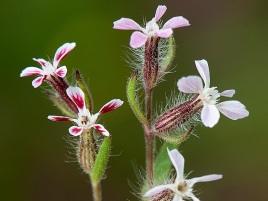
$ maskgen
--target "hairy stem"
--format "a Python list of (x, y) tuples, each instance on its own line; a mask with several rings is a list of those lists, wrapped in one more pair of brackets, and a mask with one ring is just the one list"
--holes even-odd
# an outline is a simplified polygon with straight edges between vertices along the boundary
[(146, 110), (146, 117), (148, 122), (148, 126), (144, 126), (144, 130), (146, 146), (146, 177), (149, 183), (150, 182), (153, 180), (153, 166), (154, 156), (153, 152), (154, 148), (154, 136), (150, 134), (151, 128), (151, 115), (152, 97), (152, 89), (146, 89), (146, 94), (145, 92), (146, 100), (145, 104)]
[(92, 182), (92, 186), (93, 198), (94, 201), (101, 201), (102, 199), (102, 198), (101, 183), (99, 182)]

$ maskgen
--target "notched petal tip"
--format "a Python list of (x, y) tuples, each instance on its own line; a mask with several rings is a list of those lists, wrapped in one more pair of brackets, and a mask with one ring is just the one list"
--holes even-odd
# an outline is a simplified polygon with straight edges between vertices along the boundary
[(57, 116), (49, 115), (47, 118), (52, 121), (72, 121), (72, 119), (68, 117), (62, 116)]
[(141, 29), (140, 25), (133, 20), (129, 18), (122, 18), (112, 23), (114, 24), (113, 29), (126, 30), (139, 30)]
[(78, 109), (83, 110), (85, 107), (85, 103), (84, 92), (78, 87), (69, 86), (66, 91), (66, 92), (69, 97), (76, 105)]
[(105, 129), (103, 125), (99, 124), (94, 124), (90, 127), (96, 128), (95, 129), (101, 133), (103, 135), (107, 137), (110, 136), (110, 135), (108, 131), (108, 130)]
[(74, 136), (78, 136), (82, 134), (83, 130), (83, 128), (81, 127), (75, 126), (73, 126), (69, 128), (69, 133)]
[(181, 16), (176, 16), (178, 17), (174, 17), (169, 20), (164, 24), (163, 29), (167, 29), (169, 28), (173, 29), (183, 27), (188, 26), (190, 25), (189, 21), (185, 18)]
[(177, 84), (179, 91), (186, 93), (199, 93), (203, 88), (203, 84), (201, 78), (198, 76), (188, 76), (186, 77), (182, 77), (182, 78), (178, 80)]
[(61, 66), (63, 67), (58, 68), (55, 72), (58, 76), (64, 78), (65, 77), (67, 73), (67, 69), (66, 66)]
[(43, 77), (38, 77), (32, 81), (32, 86), (35, 88), (39, 87), (44, 81), (46, 77), (47, 76), (41, 76)]
[(53, 64), (54, 68), (58, 68), (57, 67), (60, 61), (72, 51), (76, 45), (77, 44), (73, 42), (71, 43), (66, 43), (62, 45), (62, 46), (58, 48), (56, 52), (54, 57)]
[(107, 103), (100, 109), (99, 114), (104, 114), (104, 113), (112, 111), (116, 109), (121, 106), (124, 102), (122, 100), (118, 99), (114, 99), (112, 100)]
[(174, 149), (170, 151), (167, 148), (168, 154), (173, 165), (176, 170), (177, 174), (177, 178), (183, 178), (184, 170), (184, 166), (185, 160), (184, 158), (177, 149)]
[(155, 17), (154, 17), (156, 22), (160, 20), (159, 19), (163, 16), (167, 9), (167, 7), (163, 5), (159, 5), (157, 8), (155, 15)]

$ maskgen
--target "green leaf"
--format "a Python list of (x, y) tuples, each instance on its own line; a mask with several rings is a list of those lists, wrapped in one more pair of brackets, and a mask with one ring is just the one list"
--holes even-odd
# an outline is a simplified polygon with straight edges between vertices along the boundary
[(167, 147), (169, 150), (176, 149), (177, 149), (179, 145), (167, 143), (165, 142), (162, 146), (155, 160), (154, 165), (154, 182), (157, 182), (155, 183), (161, 182), (168, 178), (170, 170), (171, 170), (172, 164), (167, 152)]
[(136, 94), (136, 83), (138, 74), (138, 70), (137, 70), (133, 72), (128, 81), (127, 86), (127, 96), (129, 104), (133, 112), (139, 120), (140, 121), (148, 125), (148, 123), (146, 119), (139, 106), (138, 99), (137, 101)]
[(83, 79), (82, 75), (81, 75), (79, 70), (77, 68), (76, 73), (76, 78), (77, 86), (84, 92), (85, 96), (85, 102), (87, 107), (92, 114), (93, 106), (93, 100), (90, 92), (88, 88)]
[(97, 182), (101, 180), (105, 171), (105, 170), (107, 166), (108, 160), (110, 155), (111, 139), (110, 137), (106, 137), (103, 141), (98, 153), (94, 166), (92, 172), (91, 176), (92, 182)]

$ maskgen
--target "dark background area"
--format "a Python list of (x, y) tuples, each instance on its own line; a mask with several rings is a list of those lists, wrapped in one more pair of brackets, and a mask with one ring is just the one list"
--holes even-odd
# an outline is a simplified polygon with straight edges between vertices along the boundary
[(104, 200), (138, 200), (130, 192), (128, 181), (136, 182), (133, 164), (144, 167), (144, 142), (142, 129), (126, 102), (125, 88), (126, 81), (131, 72), (124, 59), (124, 53), (128, 47), (131, 31), (112, 30), (113, 22), (123, 17), (129, 17), (142, 24), (144, 18), (151, 21), (158, 4), (165, 4), (168, 9), (162, 20), (166, 21), (174, 16), (183, 16), (190, 21), (191, 26), (174, 30), (177, 48), (176, 57), (173, 64), (175, 72), (166, 77), (166, 82), (161, 83), (154, 93), (154, 99), (160, 104), (165, 104), (165, 96), (170, 94), (170, 90), (176, 90), (176, 82), (181, 76), (198, 75), (193, 60), (206, 59), (210, 66), (212, 86), (217, 86), (220, 91), (235, 88), (237, 93), (234, 98), (245, 104), (250, 112), (250, 117), (233, 122), (222, 115), (220, 121), (212, 130), (201, 125), (195, 130), (199, 137), (192, 136), (180, 148), (186, 160), (186, 173), (194, 170), (190, 177), (200, 176), (219, 172), (224, 175), (223, 179), (216, 182), (197, 184), (196, 189), (200, 189), (199, 196), (201, 200), (234, 201), (238, 200), (249, 201), (268, 201), (267, 189), (268, 171), (267, 146), (267, 119), (268, 85), (267, 72), (268, 23), (267, 0), (208, 0), (198, 1), (194, 0), (158, 1), (108, 1), (34, 0), (16, 1), (2, 1), (0, 9), (1, 67), (0, 80), (2, 93), (0, 101), (1, 109), (0, 121), (1, 128), (0, 151), (0, 200), (15, 201), (69, 201), (73, 200), (82, 201), (91, 200), (91, 190), (88, 178), (78, 166), (67, 142), (70, 123), (55, 123), (47, 120), (48, 115), (60, 115), (59, 111), (52, 105), (41, 89), (34, 89), (31, 85), (32, 78), (20, 78), (19, 74), (26, 66), (37, 66), (32, 57), (52, 59), (57, 48), (66, 42), (76, 42), (77, 46), (70, 55), (62, 61), (60, 65), (67, 65), (69, 80), (73, 77), (72, 70), (79, 68), (88, 82), (94, 98), (96, 111), (104, 104), (115, 97), (125, 101), (124, 105), (119, 110), (104, 115), (102, 121), (113, 136), (112, 151), (106, 178), (103, 183)]

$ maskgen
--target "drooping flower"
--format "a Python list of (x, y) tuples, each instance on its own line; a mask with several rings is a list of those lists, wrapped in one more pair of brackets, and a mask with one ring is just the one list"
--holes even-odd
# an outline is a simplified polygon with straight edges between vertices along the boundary
[(194, 109), (198, 108), (202, 108), (201, 115), (201, 119), (204, 125), (208, 127), (213, 127), (218, 121), (220, 117), (220, 112), (227, 117), (233, 120), (241, 119), (248, 116), (249, 114), (244, 105), (238, 101), (233, 100), (231, 101), (226, 101), (218, 103), (220, 96), (231, 97), (236, 93), (234, 89), (224, 91), (220, 93), (215, 87), (210, 87), (210, 76), (209, 69), (207, 61), (203, 59), (204, 60), (199, 60), (195, 62), (197, 69), (205, 84), (203, 87), (202, 79), (198, 76), (192, 76), (184, 77), (179, 80), (177, 84), (180, 91), (186, 93), (192, 93), (199, 94), (193, 102), (197, 103), (194, 108)]
[(191, 198), (194, 201), (199, 201), (199, 200), (193, 193), (193, 186), (198, 182), (205, 182), (217, 180), (222, 178), (222, 175), (215, 174), (198, 177), (190, 179), (186, 179), (184, 176), (184, 157), (178, 152), (179, 151), (175, 149), (170, 151), (168, 149), (168, 154), (173, 165), (176, 171), (176, 178), (174, 182), (175, 183), (169, 184), (161, 185), (154, 187), (145, 193), (144, 197), (152, 197), (151, 201), (152, 200), (154, 200), (152, 196), (155, 196), (164, 192), (165, 194), (171, 190), (174, 194), (173, 200), (171, 201), (180, 201), (187, 200)]
[(138, 48), (144, 45), (148, 38), (154, 37), (167, 38), (171, 36), (173, 32), (172, 28), (173, 29), (190, 25), (188, 20), (184, 18), (181, 16), (174, 17), (169, 20), (165, 23), (161, 29), (159, 27), (158, 23), (157, 23), (167, 10), (167, 7), (162, 5), (157, 8), (155, 15), (152, 19), (151, 21), (147, 22), (145, 28), (142, 27), (137, 23), (133, 20), (128, 18), (121, 18), (121, 19), (114, 22), (114, 29), (127, 30), (137, 30), (132, 34), (130, 42), (130, 46), (133, 48)]
[(114, 99), (107, 103), (101, 108), (99, 112), (95, 114), (91, 114), (89, 110), (86, 108), (85, 101), (84, 92), (78, 87), (73, 87), (71, 86), (67, 88), (66, 92), (70, 99), (74, 102), (77, 107), (78, 110), (77, 119), (69, 118), (71, 117), (59, 116), (48, 116), (48, 120), (49, 119), (53, 121), (71, 121), (75, 122), (78, 126), (73, 126), (69, 128), (69, 133), (72, 135), (76, 136), (80, 135), (83, 131), (87, 131), (92, 128), (96, 129), (97, 130), (102, 134), (105, 136), (109, 136), (109, 132), (105, 129), (103, 125), (99, 124), (96, 124), (97, 119), (99, 115), (109, 112), (116, 109), (122, 105), (123, 103), (124, 102), (119, 99)]
[(20, 75), (20, 77), (29, 76), (39, 76), (31, 82), (34, 88), (36, 88), (40, 86), (45, 80), (49, 80), (52, 78), (49, 76), (53, 75), (52, 76), (56, 75), (62, 78), (66, 76), (67, 70), (66, 66), (59, 67), (59, 64), (62, 59), (73, 50), (76, 45), (75, 43), (66, 43), (59, 47), (55, 54), (53, 61), (53, 63), (50, 62), (40, 58), (39, 59), (33, 58), (33, 60), (39, 63), (42, 67), (42, 69), (35, 67), (28, 67), (23, 70)]

